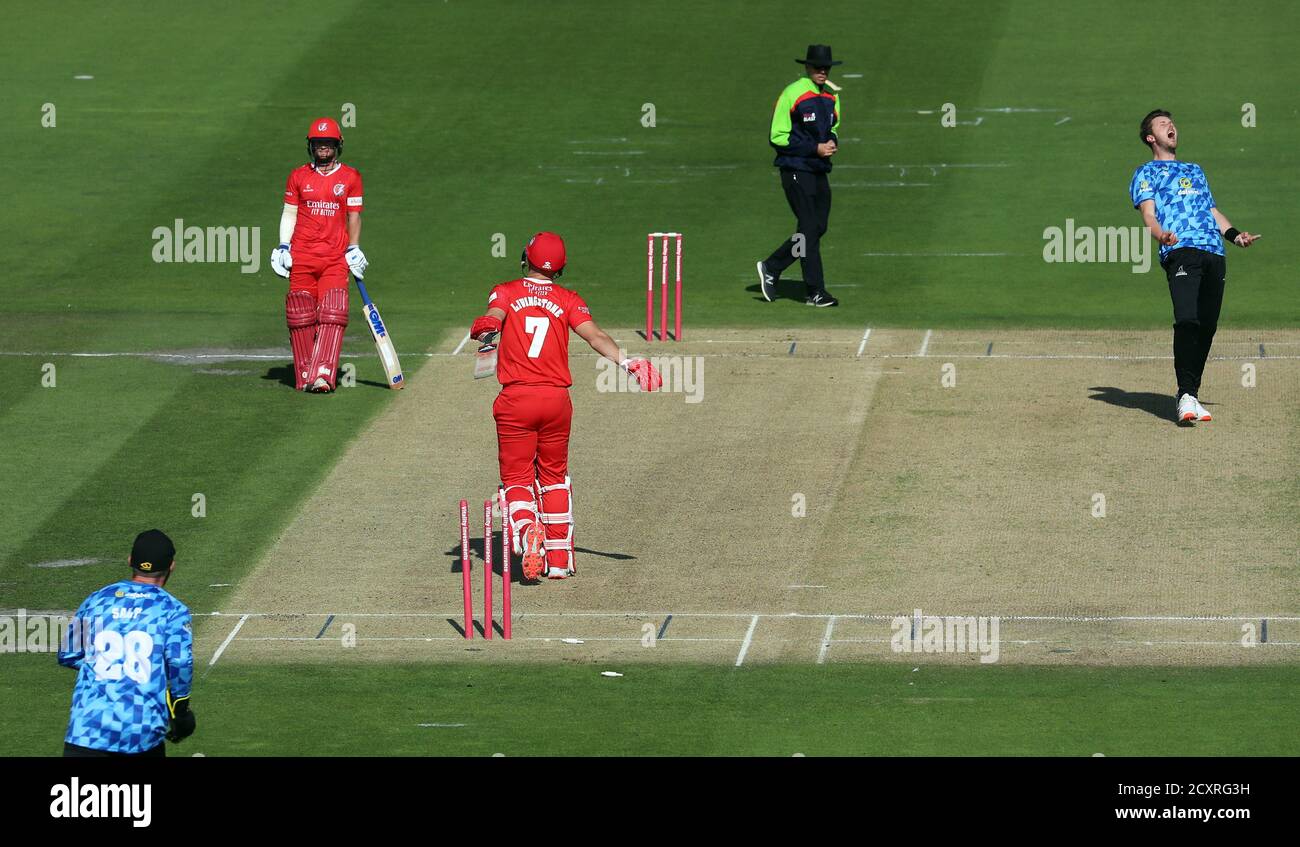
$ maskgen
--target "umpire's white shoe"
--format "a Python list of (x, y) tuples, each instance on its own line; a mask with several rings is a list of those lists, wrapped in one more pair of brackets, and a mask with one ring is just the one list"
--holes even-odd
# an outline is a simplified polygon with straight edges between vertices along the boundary
[(1195, 396), (1189, 394), (1185, 394), (1178, 400), (1177, 409), (1177, 419), (1179, 423), (1190, 423), (1199, 419), (1199, 413), (1198, 409), (1199, 405)]
[(1212, 420), (1211, 413), (1201, 404), (1197, 398), (1193, 398), (1196, 407), (1197, 415), (1197, 420), (1203, 422), (1208, 422)]
[(776, 276), (768, 272), (764, 262), (760, 261), (756, 265), (759, 277), (760, 285), (760, 290), (764, 299), (768, 302), (773, 302), (775, 297), (776, 285)]

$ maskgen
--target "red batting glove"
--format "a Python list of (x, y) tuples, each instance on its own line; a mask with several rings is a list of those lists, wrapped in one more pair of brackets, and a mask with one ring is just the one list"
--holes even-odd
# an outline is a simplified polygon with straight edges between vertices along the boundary
[(631, 358), (624, 361), (622, 365), (628, 374), (636, 378), (639, 384), (640, 390), (648, 392), (657, 390), (662, 387), (662, 378), (649, 359), (639, 358)]
[(479, 340), (482, 335), (486, 333), (497, 333), (501, 332), (503, 324), (502, 319), (487, 315), (477, 317), (471, 327), (470, 332), (470, 337)]

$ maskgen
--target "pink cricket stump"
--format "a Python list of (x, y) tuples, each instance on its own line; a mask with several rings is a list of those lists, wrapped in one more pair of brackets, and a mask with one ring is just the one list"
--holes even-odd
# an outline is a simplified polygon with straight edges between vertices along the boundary
[(664, 235), (662, 244), (661, 291), (660, 341), (667, 341), (668, 282), (668, 265), (669, 243), (668, 237)]
[(653, 258), (654, 236), (651, 234), (647, 236), (647, 285), (646, 308), (646, 338), (647, 342), (653, 341), (653, 297), (654, 291)]
[(679, 232), (676, 238), (676, 279), (675, 302), (675, 340), (680, 342), (682, 337), (682, 236)]
[(469, 528), (468, 505), (467, 500), (460, 500), (461, 557), (464, 610), (464, 630), (466, 639), (472, 639), (472, 602), (471, 567), (469, 544)]
[(492, 582), (493, 578), (493, 548), (492, 537), (493, 531), (492, 498), (484, 501), (484, 597), (483, 608), (484, 636), (486, 640), (491, 640), (493, 636), (493, 612), (492, 608), (493, 590)]
[(503, 584), (502, 589), (502, 609), (503, 637), (507, 640), (511, 639), (511, 559), (508, 518), (508, 504), (504, 490), (499, 490), (499, 499), (502, 516), (501, 555)]

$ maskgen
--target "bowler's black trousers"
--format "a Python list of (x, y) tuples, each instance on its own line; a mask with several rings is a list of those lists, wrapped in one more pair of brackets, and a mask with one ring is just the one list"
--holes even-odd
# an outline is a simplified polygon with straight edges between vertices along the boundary
[(1226, 260), (1224, 256), (1191, 247), (1171, 250), (1161, 262), (1167, 275), (1174, 314), (1174, 364), (1178, 385), (1178, 398), (1188, 393), (1198, 397), (1202, 378), (1220, 316), (1226, 280)]

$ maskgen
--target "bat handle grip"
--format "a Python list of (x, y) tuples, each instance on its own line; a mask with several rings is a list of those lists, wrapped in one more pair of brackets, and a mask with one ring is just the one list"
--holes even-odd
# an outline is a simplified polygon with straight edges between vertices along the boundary
[(354, 276), (354, 279), (361, 295), (364, 304), (368, 306), (371, 305), (371, 300), (366, 289), (361, 277)]

